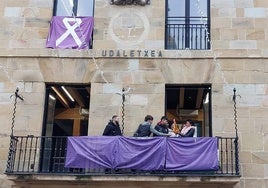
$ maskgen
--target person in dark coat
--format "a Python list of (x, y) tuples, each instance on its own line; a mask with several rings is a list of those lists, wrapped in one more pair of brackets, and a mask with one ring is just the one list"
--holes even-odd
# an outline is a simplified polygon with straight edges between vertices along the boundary
[(105, 128), (103, 134), (103, 136), (122, 136), (122, 133), (120, 128), (119, 121), (120, 120), (119, 116), (115, 115), (113, 116), (112, 117), (112, 118), (108, 123)]
[[(169, 133), (168, 126), (169, 126), (167, 117), (166, 116), (162, 116), (160, 122), (159, 121), (155, 127), (155, 131), (156, 129), (157, 131), (162, 133), (167, 134)], [(153, 134), (153, 136), (163, 136), (161, 135)]]

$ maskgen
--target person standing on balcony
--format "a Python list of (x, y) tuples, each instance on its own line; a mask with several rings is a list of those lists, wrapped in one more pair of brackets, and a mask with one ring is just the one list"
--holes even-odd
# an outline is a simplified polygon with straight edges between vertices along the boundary
[(190, 120), (186, 120), (186, 122), (179, 134), (181, 137), (193, 137), (195, 132), (195, 128), (193, 123), (194, 122)]
[(179, 125), (177, 124), (175, 119), (173, 119), (173, 122), (169, 122), (169, 129), (168, 127), (169, 133), (172, 135), (169, 137), (179, 137), (180, 129), (179, 130)]
[(149, 115), (146, 115), (144, 119), (144, 122), (140, 124), (137, 130), (136, 131), (135, 130), (134, 137), (149, 137), (151, 134), (152, 133), (159, 136), (170, 136), (169, 134), (163, 133), (156, 130), (155, 129), (152, 124), (153, 120), (153, 116)]
[[(162, 133), (167, 134), (169, 133), (168, 126), (169, 126), (167, 117), (166, 116), (162, 116), (160, 121), (159, 121), (155, 127), (155, 131), (156, 129), (157, 131)], [(162, 136), (164, 135), (155, 134), (154, 132), (153, 136)]]
[(105, 128), (103, 134), (103, 136), (122, 136), (122, 133), (120, 128), (119, 121), (120, 120), (119, 116), (115, 115), (113, 116), (112, 117), (112, 118), (108, 123)]

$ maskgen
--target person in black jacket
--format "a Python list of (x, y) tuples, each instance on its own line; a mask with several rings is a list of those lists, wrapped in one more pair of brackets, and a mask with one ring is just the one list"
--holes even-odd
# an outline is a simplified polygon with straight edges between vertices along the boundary
[[(157, 131), (162, 133), (167, 134), (169, 133), (168, 127), (169, 123), (168, 125), (168, 120), (166, 116), (162, 116), (160, 122), (159, 121), (155, 127), (155, 131), (156, 129)], [(161, 135), (153, 134), (153, 136), (163, 136)]]
[(122, 133), (120, 128), (119, 121), (120, 120), (119, 116), (115, 115), (113, 116), (112, 117), (112, 118), (108, 123), (105, 128), (103, 134), (103, 136), (122, 136)]

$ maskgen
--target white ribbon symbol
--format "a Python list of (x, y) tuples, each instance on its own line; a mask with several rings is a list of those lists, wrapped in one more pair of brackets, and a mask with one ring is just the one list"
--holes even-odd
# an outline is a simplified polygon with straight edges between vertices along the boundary
[[(72, 36), (78, 46), (80, 46), (82, 43), (80, 39), (77, 34), (76, 35), (75, 29), (79, 27), (82, 22), (83, 21), (79, 18), (64, 18), (63, 20), (63, 24), (65, 25), (67, 30), (66, 31), (66, 32), (61, 35), (56, 41), (56, 46), (57, 46), (61, 43), (70, 35)], [(69, 22), (76, 22), (72, 25), (70, 25)]]

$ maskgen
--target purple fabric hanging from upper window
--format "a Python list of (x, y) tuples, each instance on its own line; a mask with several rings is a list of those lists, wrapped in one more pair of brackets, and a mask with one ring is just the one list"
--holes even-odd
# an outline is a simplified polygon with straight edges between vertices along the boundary
[(84, 136), (82, 137), (68, 137), (66, 161), (65, 163), (65, 167), (70, 168), (101, 168), (124, 169), (155, 170), (218, 170), (217, 138), (206, 137), (192, 138), (176, 138), (154, 137), (141, 138), (133, 137), (127, 137), (117, 136), (113, 137), (105, 136), (98, 136), (90, 137)]
[(53, 16), (51, 21), (49, 34), (47, 38), (46, 47), (49, 48), (73, 49), (88, 49), (90, 43), (94, 25), (94, 18), (92, 17), (77, 17), (57, 16)]

